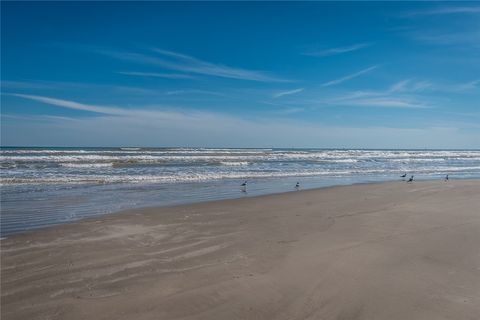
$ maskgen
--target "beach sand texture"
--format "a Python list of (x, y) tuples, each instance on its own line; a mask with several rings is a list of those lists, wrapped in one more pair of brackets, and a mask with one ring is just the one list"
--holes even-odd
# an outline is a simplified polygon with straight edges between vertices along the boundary
[(6, 320), (21, 319), (335, 319), (480, 319), (480, 180), (405, 183), (401, 182), (336, 187), (233, 200), (228, 200), (166, 208), (141, 209), (105, 216), (10, 237), (1, 241), (1, 318)]

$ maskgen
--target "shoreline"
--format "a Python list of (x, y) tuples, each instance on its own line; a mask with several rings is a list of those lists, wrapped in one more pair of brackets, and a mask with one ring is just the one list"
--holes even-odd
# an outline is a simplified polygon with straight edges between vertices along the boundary
[[(338, 187), (358, 186), (369, 185), (399, 183), (406, 183), (406, 180), (388, 180), (384, 181), (362, 182), (355, 182), (348, 184), (341, 184), (318, 187), (287, 191), (275, 192), (271, 193), (254, 195), (250, 196), (245, 194), (237, 197), (218, 199), (200, 201), (188, 202), (170, 205), (170, 204), (163, 205), (145, 206), (130, 208), (91, 216), (69, 221), (57, 223), (54, 224), (13, 233), (1, 236), (0, 241), (3, 241), (9, 238), (17, 236), (41, 231), (52, 228), (60, 227), (64, 225), (68, 225), (99, 218), (107, 216), (122, 214), (138, 210), (147, 210), (169, 208), (175, 208), (183, 206), (200, 204), (205, 203), (211, 203), (224, 201), (244, 199), (248, 199), (293, 193), (320, 190)], [(474, 177), (472, 178), (455, 178), (451, 181), (480, 181), (480, 178)], [(424, 180), (415, 180), (415, 183), (444, 181), (440, 179), (426, 179)]]
[(478, 247), (480, 240), (480, 180), (451, 180), (407, 184), (394, 182), (330, 187), (254, 197), (214, 201), (170, 207), (129, 210), (17, 235), (1, 241), (2, 291), (2, 318), (15, 319), (134, 319), (320, 319), (434, 319), (451, 318), (474, 319), (480, 312), (480, 258)]

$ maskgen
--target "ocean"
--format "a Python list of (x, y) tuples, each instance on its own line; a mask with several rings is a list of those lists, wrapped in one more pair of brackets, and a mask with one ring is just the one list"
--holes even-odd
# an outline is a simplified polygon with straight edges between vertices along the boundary
[[(337, 149), (257, 149), (205, 148), (12, 148), (2, 147), (0, 162), (1, 184), (1, 237), (33, 229), (138, 207), (165, 206), (204, 201), (261, 195), (295, 190), (295, 184), (299, 181), (301, 189), (360, 183), (391, 181), (401, 181), (400, 174), (415, 175), (416, 179), (441, 179), (447, 174), (453, 179), (480, 178), (480, 150), (359, 150)], [(247, 179), (247, 187), (244, 191), (239, 185)]]

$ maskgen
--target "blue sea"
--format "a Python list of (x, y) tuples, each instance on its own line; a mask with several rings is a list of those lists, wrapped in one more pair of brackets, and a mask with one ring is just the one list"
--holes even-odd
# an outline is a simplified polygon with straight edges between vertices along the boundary
[[(112, 213), (131, 208), (172, 205), (212, 200), (253, 196), (281, 192), (294, 191), (296, 182), (300, 182), (300, 189), (359, 183), (389, 181), (401, 181), (400, 174), (415, 175), (415, 179), (441, 179), (448, 173), (452, 179), (480, 178), (480, 150), (372, 150), (322, 149), (259, 149), (201, 148), (5, 148), (1, 149), (0, 169), (1, 173), (1, 236), (98, 215)], [(239, 186), (246, 180), (248, 181), (246, 191)]]

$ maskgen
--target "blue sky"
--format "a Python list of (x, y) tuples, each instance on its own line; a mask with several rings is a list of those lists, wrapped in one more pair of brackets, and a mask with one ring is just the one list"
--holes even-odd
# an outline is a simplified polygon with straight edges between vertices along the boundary
[(2, 2), (1, 23), (1, 134), (2, 145), (53, 146), (127, 146), (267, 147), (443, 148), (480, 148), (480, 2), (355, 2), (251, 3), (73, 2)]

